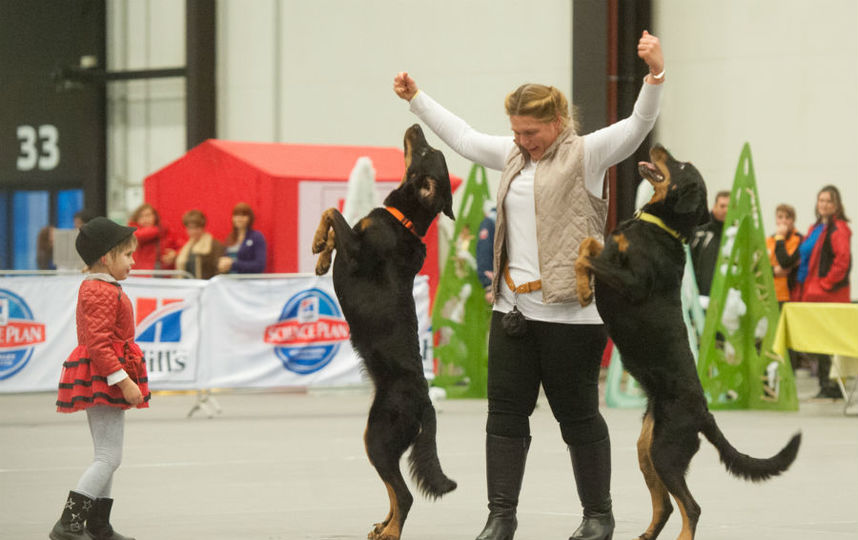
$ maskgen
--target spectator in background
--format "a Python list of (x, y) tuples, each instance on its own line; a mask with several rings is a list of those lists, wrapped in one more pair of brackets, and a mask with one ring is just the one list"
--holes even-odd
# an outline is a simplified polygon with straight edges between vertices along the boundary
[[(819, 191), (815, 211), (817, 220), (809, 229), (799, 248), (801, 262), (798, 270), (797, 279), (801, 284), (800, 300), (804, 302), (850, 302), (850, 292), (849, 273), (852, 261), (850, 244), (851, 240), (851, 233), (839, 190), (834, 185), (827, 185)], [(843, 397), (838, 385), (830, 380), (831, 359), (830, 355), (814, 354), (818, 362), (817, 374), (819, 379), (820, 390), (816, 398), (828, 398), (839, 399)]]
[(254, 219), (254, 212), (248, 204), (241, 202), (233, 207), (232, 218), (233, 228), (226, 240), (226, 256), (220, 258), (217, 266), (220, 273), (261, 273), (265, 271), (266, 265), (266, 242), (264, 237), (260, 232), (253, 229)]
[(484, 289), (486, 302), (491, 306), (494, 300), (491, 286), (494, 274), (493, 271), (493, 265), (495, 226), (497, 211), (495, 205), (490, 201), (486, 201), (486, 205), (490, 207), (485, 210), (486, 216), (480, 224), (476, 249), (477, 270), (478, 278)]
[(767, 238), (767, 249), (774, 275), (774, 282), (776, 297), (780, 305), (791, 299), (796, 299), (798, 289), (796, 277), (800, 260), (800, 255), (798, 249), (803, 237), (794, 229), (795, 217), (795, 210), (791, 205), (781, 204), (776, 209), (776, 222), (775, 233)]
[(158, 213), (151, 204), (144, 203), (135, 210), (129, 220), (128, 225), (136, 228), (134, 233), (138, 241), (138, 247), (134, 254), (135, 264), (135, 269), (168, 269), (173, 268), (178, 247), (174, 238), (166, 227), (162, 226)]
[(79, 230), (83, 225), (87, 223), (96, 216), (89, 211), (84, 209), (77, 212), (73, 215), (74, 228)]
[(719, 253), (724, 223), (729, 205), (730, 191), (721, 191), (716, 194), (715, 201), (710, 214), (710, 222), (697, 228), (690, 243), (691, 258), (699, 294), (705, 297), (709, 296)]
[[(40, 230), (37, 237), (37, 268), (40, 270), (55, 270), (56, 266), (53, 261), (54, 241), (54, 231), (56, 227), (49, 225)], [(79, 210), (73, 217), (75, 229), (80, 229), (82, 225), (91, 220), (94, 216), (86, 210)]]
[(55, 270), (56, 268), (53, 262), (54, 227), (50, 225), (41, 228), (37, 237), (36, 256), (37, 270)]
[(206, 217), (200, 210), (193, 209), (183, 214), (182, 221), (189, 239), (179, 251), (176, 260), (176, 269), (186, 271), (193, 275), (197, 279), (209, 279), (218, 273), (218, 262), (225, 250), (224, 246), (209, 233), (205, 231)]

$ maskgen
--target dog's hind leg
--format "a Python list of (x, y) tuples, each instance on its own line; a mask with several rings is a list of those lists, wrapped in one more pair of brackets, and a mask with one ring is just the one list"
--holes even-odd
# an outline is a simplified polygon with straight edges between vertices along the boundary
[(576, 286), (579, 303), (583, 306), (589, 305), (593, 299), (593, 288), (591, 280), (592, 276), (590, 257), (596, 257), (601, 253), (603, 246), (598, 240), (592, 237), (587, 237), (581, 243), (579, 249), (579, 254), (575, 262)]
[[(693, 540), (701, 511), (700, 507), (694, 499), (689, 490), (685, 480), (685, 474), (691, 459), (698, 449), (700, 443), (696, 430), (685, 433), (680, 433), (664, 430), (653, 437), (650, 453), (653, 465), (658, 476), (674, 499), (679, 509), (683, 519), (682, 528), (677, 540)], [(672, 421), (684, 424), (687, 419), (683, 419), (680, 415), (675, 415)]]
[[(390, 491), (389, 487), (386, 483), (385, 485), (388, 489), (388, 494), (390, 501), (390, 506), (388, 514), (381, 522), (374, 524), (373, 528), (367, 538), (373, 538), (380, 533), (388, 524), (393, 516), (394, 510), (393, 501), (394, 503), (395, 498), (394, 494)], [(364, 434), (365, 450), (369, 459), (371, 464), (375, 467), (372, 457), (369, 450), (368, 436), (369, 428), (368, 424)]]
[(663, 484), (656, 471), (650, 454), (653, 434), (653, 420), (652, 413), (648, 412), (644, 417), (642, 429), (637, 445), (639, 464), (651, 496), (653, 511), (652, 520), (646, 531), (639, 536), (639, 540), (654, 540), (662, 530), (673, 510), (667, 488)]
[(400, 458), (416, 436), (419, 428), (415, 418), (412, 423), (403, 418), (400, 411), (389, 410), (392, 404), (388, 404), (377, 394), (371, 409), (365, 437), (365, 441), (368, 457), (386, 486), (390, 502), (390, 509), (385, 520), (373, 527), (368, 536), (369, 540), (399, 540), (405, 520), (413, 502), (413, 497), (408, 489), (400, 469)]

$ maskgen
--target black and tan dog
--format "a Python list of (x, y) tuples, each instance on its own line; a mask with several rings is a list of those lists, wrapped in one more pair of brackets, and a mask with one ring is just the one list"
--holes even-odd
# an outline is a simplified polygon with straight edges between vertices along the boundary
[(338, 211), (332, 208), (325, 211), (313, 240), (313, 253), (319, 253), (315, 272), (320, 276), (329, 270), (333, 250), (338, 251), (333, 266), (333, 285), (351, 332), (351, 342), (362, 359), (376, 389), (364, 437), (368, 457), (386, 486), (390, 500), (390, 509), (386, 518), (375, 526), (367, 537), (374, 540), (398, 540), (413, 500), (399, 468), (400, 458), (409, 446), (411, 472), (420, 490), (427, 496), (436, 498), (456, 488), (456, 483), (444, 475), (438, 459), (436, 445), (436, 416), (424, 377), (417, 331), (417, 320), (413, 295), (413, 282), (424, 261), (426, 249), (421, 239), (439, 211), (453, 219), (451, 186), (443, 153), (428, 145), (419, 124), (407, 129), (404, 140), (406, 172), (401, 184), (386, 197), (383, 208), (375, 208), (352, 229)]
[(654, 186), (655, 195), (635, 218), (622, 222), (608, 238), (603, 248), (593, 237), (583, 241), (576, 265), (578, 296), (583, 306), (594, 299), (589, 277), (594, 276), (596, 305), (611, 337), (621, 353), (624, 366), (646, 392), (648, 403), (638, 444), (639, 464), (652, 497), (653, 513), (651, 524), (639, 539), (652, 540), (658, 536), (673, 509), (668, 495), (672, 495), (682, 513), (683, 523), (680, 539), (693, 540), (700, 511), (685, 482), (687, 468), (700, 443), (698, 433), (702, 433), (717, 449), (721, 460), (731, 474), (752, 481), (761, 481), (785, 471), (796, 457), (801, 436), (797, 433), (778, 454), (768, 459), (757, 459), (738, 452), (725, 438), (708, 409), (683, 321), (680, 288), (685, 262), (684, 242), (696, 226), (708, 219), (706, 188), (701, 175), (692, 164), (677, 161), (659, 144), (649, 152), (653, 163), (640, 163), (638, 172)]

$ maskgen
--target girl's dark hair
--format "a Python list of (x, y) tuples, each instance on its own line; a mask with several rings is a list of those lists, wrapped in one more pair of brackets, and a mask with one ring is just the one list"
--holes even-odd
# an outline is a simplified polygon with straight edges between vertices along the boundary
[[(826, 185), (818, 192), (817, 198), (821, 193), (825, 192), (829, 193), (836, 207), (836, 209), (832, 218), (846, 222), (851, 222), (845, 214), (845, 210), (843, 207), (842, 198), (838, 188), (833, 185)], [(821, 223), (821, 217), (818, 211), (818, 207), (815, 203), (814, 208), (814, 212), (816, 216), (817, 223)]]
[[(255, 217), (252, 209), (248, 203), (240, 202), (234, 206), (231, 216), (240, 215), (249, 216), (247, 231), (252, 230)], [(233, 225), (232, 229), (225, 242), (227, 246), (232, 246), (237, 242), (239, 233), (236, 227)]]

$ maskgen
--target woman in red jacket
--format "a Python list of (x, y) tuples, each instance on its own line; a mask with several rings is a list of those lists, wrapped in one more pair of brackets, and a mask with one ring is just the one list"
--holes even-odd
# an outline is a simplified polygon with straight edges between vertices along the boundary
[[(850, 302), (850, 292), (849, 273), (851, 269), (851, 231), (848, 225), (849, 220), (845, 214), (839, 190), (833, 184), (822, 188), (818, 195), (816, 207), (817, 222), (811, 226), (799, 248), (801, 259), (797, 280), (801, 283), (800, 302)], [(843, 396), (838, 386), (829, 379), (831, 360), (829, 355), (816, 355), (818, 362), (818, 374), (820, 385), (820, 391), (817, 397), (839, 399)]]
[(132, 304), (118, 283), (128, 276), (134, 261), (133, 256), (137, 243), (133, 228), (119, 225), (103, 217), (97, 217), (81, 227), (76, 242), (77, 251), (90, 270), (79, 289), (76, 313), (78, 345), (63, 364), (56, 404), (59, 412), (86, 411), (94, 446), (94, 460), (80, 479), (75, 489), (70, 491), (60, 518), (48, 536), (54, 540), (94, 539), (103, 540), (129, 540), (112, 530), (109, 519), (113, 501), (110, 497), (113, 475), (121, 461), (123, 443), (125, 410), (131, 407), (146, 408), (150, 397), (146, 367), (140, 350), (134, 341), (135, 328)]
[(160, 222), (160, 216), (151, 204), (144, 203), (133, 212), (129, 220), (128, 225), (136, 228), (134, 234), (138, 242), (137, 249), (134, 254), (136, 269), (169, 269), (173, 268), (179, 246), (167, 227), (163, 226)]

